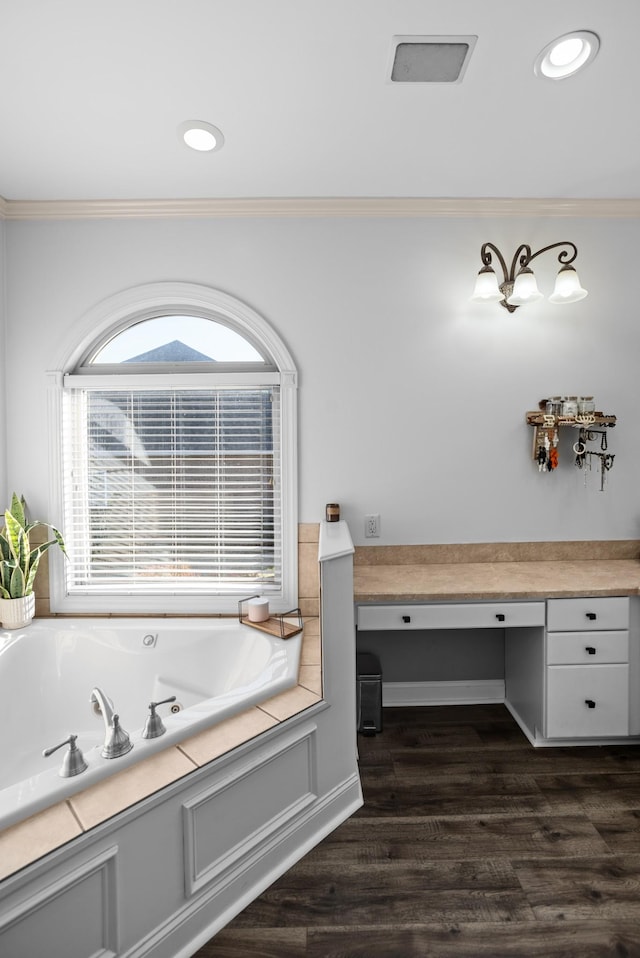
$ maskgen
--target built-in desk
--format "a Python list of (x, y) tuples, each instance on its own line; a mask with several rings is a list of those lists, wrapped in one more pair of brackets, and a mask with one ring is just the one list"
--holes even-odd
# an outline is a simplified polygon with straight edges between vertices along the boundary
[[(504, 701), (533, 745), (627, 741), (640, 733), (640, 542), (627, 540), (614, 542), (497, 544), (455, 546), (365, 547), (355, 550), (354, 589), (359, 648), (380, 653), (391, 664), (396, 653), (424, 661), (433, 652), (436, 680), (420, 681), (409, 674), (406, 681), (385, 681), (384, 703), (420, 705)], [(441, 672), (448, 662), (459, 670), (471, 663), (471, 675), (462, 679), (458, 671), (451, 681)], [(475, 674), (484, 667), (500, 674)]]

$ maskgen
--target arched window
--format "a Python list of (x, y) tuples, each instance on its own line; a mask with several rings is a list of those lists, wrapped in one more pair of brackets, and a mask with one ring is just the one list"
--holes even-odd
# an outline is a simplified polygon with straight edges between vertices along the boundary
[(195, 303), (181, 287), (180, 305), (158, 302), (123, 312), (85, 347), (63, 379), (61, 464), (64, 532), (70, 559), (59, 565), (52, 605), (66, 611), (235, 612), (239, 598), (257, 594), (270, 596), (273, 609), (284, 611), (297, 604), (296, 544), (297, 540), (295, 444), (295, 373), (284, 346), (262, 319), (242, 304), (211, 289), (203, 305), (201, 287)]

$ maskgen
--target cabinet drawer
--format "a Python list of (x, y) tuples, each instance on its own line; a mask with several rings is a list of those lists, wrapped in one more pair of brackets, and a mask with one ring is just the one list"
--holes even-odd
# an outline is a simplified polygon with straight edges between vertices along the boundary
[(569, 632), (547, 633), (547, 661), (548, 665), (573, 664), (597, 665), (604, 663), (628, 663), (629, 641), (629, 633), (625, 631), (603, 632)]
[(609, 597), (581, 598), (549, 599), (547, 605), (547, 627), (549, 631), (570, 631), (627, 629), (629, 625), (629, 597)]
[(503, 603), (457, 603), (413, 605), (358, 605), (357, 623), (359, 630), (396, 630), (486, 628), (544, 625), (545, 615), (545, 602), (531, 602), (515, 603), (505, 602)]
[(547, 738), (581, 738), (628, 735), (629, 728), (628, 687), (628, 667), (624, 665), (576, 666), (551, 666), (547, 671)]

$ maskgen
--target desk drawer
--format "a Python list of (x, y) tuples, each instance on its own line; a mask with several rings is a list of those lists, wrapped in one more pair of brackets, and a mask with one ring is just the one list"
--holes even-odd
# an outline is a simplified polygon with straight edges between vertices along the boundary
[(576, 738), (614, 736), (626, 736), (629, 732), (629, 684), (627, 665), (577, 666), (552, 666), (547, 672), (547, 724), (546, 737), (551, 738)]
[(545, 619), (545, 602), (494, 602), (488, 603), (465, 603), (410, 605), (359, 605), (357, 613), (357, 623), (359, 631), (398, 630), (484, 628), (497, 628), (515, 626), (543, 626)]
[(625, 631), (601, 632), (592, 632), (570, 632), (548, 633), (547, 642), (547, 661), (548, 665), (573, 664), (597, 665), (604, 663), (628, 663), (629, 645), (629, 633)]
[(599, 597), (595, 598), (581, 597), (580, 598), (552, 599), (548, 600), (547, 621), (548, 631), (570, 631), (627, 629), (629, 625), (629, 597)]

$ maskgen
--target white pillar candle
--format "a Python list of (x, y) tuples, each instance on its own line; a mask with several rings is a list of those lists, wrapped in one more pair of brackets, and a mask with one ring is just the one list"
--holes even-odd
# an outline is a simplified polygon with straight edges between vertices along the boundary
[(269, 619), (270, 615), (269, 608), (269, 602), (268, 598), (260, 597), (249, 600), (248, 605), (248, 617), (250, 622), (263, 622)]

